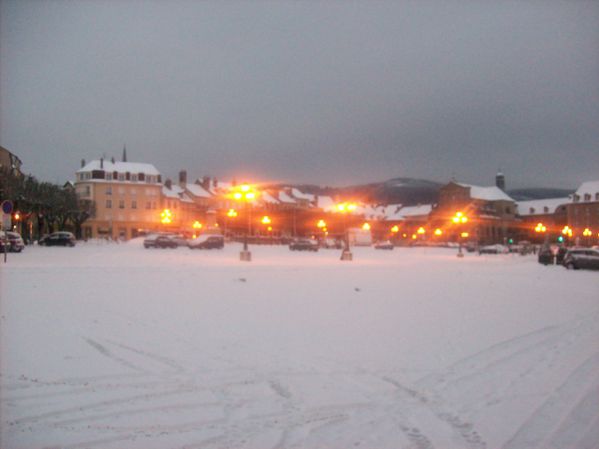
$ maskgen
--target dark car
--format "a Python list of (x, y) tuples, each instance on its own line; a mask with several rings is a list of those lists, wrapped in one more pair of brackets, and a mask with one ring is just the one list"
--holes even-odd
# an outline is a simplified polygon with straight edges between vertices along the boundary
[(538, 262), (544, 265), (553, 265), (554, 263), (554, 254), (552, 249), (548, 246), (544, 247), (543, 247), (539, 250), (538, 257)]
[(76, 241), (75, 236), (70, 232), (60, 231), (52, 233), (41, 238), (38, 243), (39, 245), (48, 246), (67, 246), (71, 247), (75, 246)]
[(289, 245), (289, 249), (293, 251), (311, 251), (318, 252), (318, 242), (314, 240), (308, 239), (299, 239), (294, 241)]
[(203, 234), (194, 239), (189, 240), (187, 244), (190, 249), (222, 249), (224, 246), (224, 236), (217, 234)]
[(166, 234), (152, 234), (147, 236), (144, 240), (144, 248), (177, 248), (178, 244), (176, 240), (172, 235)]
[(569, 249), (564, 257), (562, 264), (568, 269), (599, 269), (599, 250), (588, 248)]
[(0, 252), (2, 252), (6, 249), (7, 252), (20, 252), (25, 248), (24, 242), (20, 234), (16, 232), (8, 231), (4, 232), (0, 230)]

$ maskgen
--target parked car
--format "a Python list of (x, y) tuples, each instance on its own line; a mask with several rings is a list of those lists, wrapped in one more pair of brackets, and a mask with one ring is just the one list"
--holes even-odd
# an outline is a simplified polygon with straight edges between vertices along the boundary
[(224, 246), (224, 236), (217, 234), (201, 234), (197, 238), (189, 240), (187, 244), (190, 249), (222, 249)]
[(344, 246), (341, 240), (333, 238), (326, 238), (321, 241), (320, 247), (327, 249), (340, 249)]
[(499, 244), (494, 244), (496, 245), (490, 245), (484, 246), (479, 248), (479, 254), (504, 254), (509, 252), (509, 248), (503, 245)]
[(563, 265), (568, 269), (599, 269), (599, 250), (590, 248), (578, 248), (568, 250), (563, 259)]
[(387, 240), (388, 241), (380, 241), (376, 243), (375, 243), (374, 247), (375, 249), (388, 250), (392, 250), (395, 248), (394, 247), (393, 243)]
[(544, 246), (539, 250), (538, 257), (538, 262), (544, 265), (553, 265), (554, 263), (554, 254), (552, 250), (549, 246)]
[(144, 240), (144, 248), (176, 248), (179, 246), (174, 236), (174, 235), (163, 233), (157, 234), (151, 234), (147, 236)]
[(75, 236), (71, 232), (59, 231), (42, 237), (38, 242), (39, 245), (48, 246), (67, 246), (71, 247), (75, 246), (76, 242)]
[(25, 245), (21, 235), (16, 232), (8, 231), (0, 231), (0, 252), (4, 252), (5, 246), (7, 252), (20, 252), (24, 249)]
[(308, 239), (298, 239), (289, 244), (289, 249), (293, 251), (311, 251), (318, 252), (318, 243), (316, 240)]

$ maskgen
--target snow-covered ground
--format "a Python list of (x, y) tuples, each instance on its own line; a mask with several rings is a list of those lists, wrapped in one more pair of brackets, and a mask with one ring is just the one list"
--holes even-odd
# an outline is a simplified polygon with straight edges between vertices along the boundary
[(21, 254), (11, 256), (0, 268), (1, 418), (0, 445), (3, 449), (32, 448), (285, 448), (452, 449), (599, 448), (599, 273), (541, 266), (533, 256), (501, 255), (455, 257), (456, 249), (396, 249), (390, 252), (356, 247), (353, 262), (339, 262), (339, 250), (323, 250), (315, 254), (291, 252), (284, 247), (253, 247), (253, 262), (238, 262), (239, 245), (229, 245), (223, 251), (144, 250), (139, 240), (123, 244), (83, 243), (74, 248), (29, 247)]

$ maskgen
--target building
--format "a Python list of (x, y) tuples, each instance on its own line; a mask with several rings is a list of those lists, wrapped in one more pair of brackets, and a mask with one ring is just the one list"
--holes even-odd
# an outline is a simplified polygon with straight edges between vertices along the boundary
[(92, 201), (95, 205), (94, 215), (82, 225), (83, 238), (96, 238), (100, 237), (117, 239), (127, 239), (132, 238), (147, 230), (156, 230), (161, 228), (162, 183), (161, 173), (152, 165), (145, 163), (122, 162), (101, 159), (92, 161), (87, 164), (83, 161), (80, 169), (76, 173), (75, 190), (80, 200)]
[(567, 209), (567, 205), (571, 200), (567, 198), (556, 198), (522, 201), (517, 202), (517, 209), (518, 217), (521, 222), (519, 240), (528, 240), (537, 243), (541, 243), (548, 239), (553, 240), (560, 235), (564, 227), (568, 224)]
[(568, 225), (572, 230), (572, 237), (574, 241), (583, 244), (595, 244), (599, 243), (599, 180), (584, 182), (571, 197), (571, 201), (567, 205), (567, 219)]
[[(463, 239), (480, 244), (504, 243), (518, 234), (519, 221), (516, 215), (516, 202), (497, 186), (484, 187), (460, 183), (452, 181), (440, 189), (438, 203), (431, 213), (429, 219), (429, 228), (440, 229), (449, 241), (457, 241)], [(456, 218), (457, 213), (462, 214)]]
[(0, 146), (0, 173), (4, 172), (18, 177), (22, 176), (21, 168), (22, 162), (17, 156), (5, 148)]

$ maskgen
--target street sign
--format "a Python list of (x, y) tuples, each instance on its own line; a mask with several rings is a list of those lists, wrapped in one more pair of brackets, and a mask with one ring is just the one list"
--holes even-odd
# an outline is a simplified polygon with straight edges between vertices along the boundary
[(4, 200), (1, 205), (2, 211), (5, 214), (11, 214), (13, 210), (13, 205), (12, 201), (8, 200)]
[(11, 218), (11, 214), (6, 214), (2, 212), (1, 215), (0, 213), (2, 219), (1, 222), (1, 229), (6, 230), (10, 230), (11, 228), (12, 223)]

